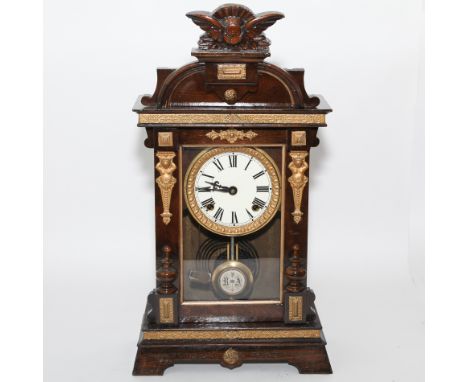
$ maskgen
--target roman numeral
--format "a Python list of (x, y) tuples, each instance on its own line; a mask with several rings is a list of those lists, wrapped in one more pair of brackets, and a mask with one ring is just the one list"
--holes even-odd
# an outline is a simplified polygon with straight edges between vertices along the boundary
[(248, 170), (247, 169), (252, 161), (252, 157), (251, 157), (244, 170)]
[(230, 167), (237, 167), (237, 155), (233, 154), (231, 155), (229, 155), (229, 163)]
[(210, 199), (207, 199), (201, 202), (202, 207), (206, 207), (211, 204), (214, 204), (214, 200), (212, 198), (208, 198)]
[(211, 187), (197, 187), (196, 190), (198, 192), (209, 192), (211, 191)]
[(250, 213), (248, 209), (246, 209), (246, 211), (250, 218), (253, 219), (254, 218), (252, 214)]
[(269, 186), (258, 186), (256, 187), (257, 191), (258, 192), (269, 192)]
[(214, 179), (214, 176), (213, 176), (206, 174), (202, 173), (202, 176), (208, 177), (209, 178)]
[(261, 208), (265, 207), (266, 203), (263, 201), (257, 198), (254, 198), (253, 203), (253, 205), (256, 205)]
[(232, 224), (236, 224), (238, 223), (238, 219), (235, 211), (232, 211)]
[(214, 218), (217, 220), (223, 221), (222, 220), (224, 210), (223, 209), (219, 207), (215, 214), (214, 213)]
[(222, 171), (224, 168), (218, 158), (217, 158), (213, 160), (214, 165), (220, 170), (218, 171)]
[(256, 179), (265, 174), (265, 171), (263, 170), (258, 173), (254, 175), (253, 176), (254, 179)]

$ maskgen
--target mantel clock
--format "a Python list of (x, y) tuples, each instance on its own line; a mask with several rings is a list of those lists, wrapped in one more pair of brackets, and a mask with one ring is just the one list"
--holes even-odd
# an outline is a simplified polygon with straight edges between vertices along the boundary
[(231, 369), (248, 362), (287, 362), (303, 373), (331, 373), (323, 332), (315, 306), (313, 291), (306, 286), (307, 250), (309, 148), (318, 146), (317, 130), (326, 125), (325, 117), (331, 110), (322, 96), (306, 94), (302, 69), (285, 70), (263, 60), (269, 56), (269, 41), (263, 32), (285, 16), (278, 12), (254, 13), (244, 5), (226, 4), (211, 12), (193, 11), (186, 15), (204, 31), (192, 54), (198, 60), (178, 69), (158, 69), (154, 95), (140, 95), (133, 110), (138, 114), (138, 126), (146, 128), (145, 146), (154, 150), (155, 168), (156, 270), (156, 289), (149, 294), (143, 320), (134, 369), (134, 375), (162, 375), (166, 368), (177, 363), (218, 363)]

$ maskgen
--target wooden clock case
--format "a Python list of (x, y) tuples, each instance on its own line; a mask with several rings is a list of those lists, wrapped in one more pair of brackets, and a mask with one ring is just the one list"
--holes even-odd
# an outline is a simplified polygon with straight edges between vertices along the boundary
[[(162, 375), (167, 368), (177, 363), (218, 363), (231, 369), (248, 362), (286, 362), (296, 367), (300, 373), (332, 373), (325, 346), (326, 342), (314, 302), (314, 293), (306, 286), (308, 201), (308, 150), (319, 145), (318, 127), (326, 126), (325, 117), (331, 110), (322, 96), (306, 94), (304, 86), (304, 71), (300, 69), (285, 70), (263, 60), (269, 56), (269, 41), (262, 32), (284, 16), (276, 12), (267, 12), (255, 15), (245, 6), (229, 4), (220, 7), (213, 12), (191, 12), (186, 15), (205, 31), (192, 55), (198, 60), (178, 69), (158, 69), (156, 90), (153, 95), (140, 95), (133, 109), (138, 115), (138, 126), (146, 128), (145, 146), (154, 150), (155, 165), (156, 275), (157, 288), (149, 294), (143, 319), (133, 375)], [(181, 298), (181, 218), (184, 206), (180, 162), (181, 148), (187, 145), (225, 146), (246, 145), (250, 147), (276, 145), (283, 147), (285, 164), (282, 176), (284, 185), (283, 252), (282, 302), (274, 304), (250, 304), (247, 309), (242, 305), (183, 305)]]

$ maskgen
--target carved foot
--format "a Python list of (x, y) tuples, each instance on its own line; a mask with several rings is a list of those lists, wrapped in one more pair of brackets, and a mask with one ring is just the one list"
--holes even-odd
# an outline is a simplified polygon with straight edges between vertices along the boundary
[(293, 359), (288, 359), (288, 364), (296, 367), (300, 374), (331, 374), (332, 370), (325, 347), (316, 347), (318, 348), (303, 351)]
[(296, 367), (299, 373), (302, 374), (331, 374), (332, 372), (331, 368), (329, 369), (319, 369), (314, 366), (316, 365), (312, 365), (308, 363), (294, 363), (296, 364), (289, 363), (293, 366)]
[(143, 350), (139, 348), (137, 354), (133, 371), (133, 376), (144, 375), (153, 375), (162, 376), (167, 368), (174, 366), (174, 362), (168, 359), (161, 358), (156, 354), (147, 353)]

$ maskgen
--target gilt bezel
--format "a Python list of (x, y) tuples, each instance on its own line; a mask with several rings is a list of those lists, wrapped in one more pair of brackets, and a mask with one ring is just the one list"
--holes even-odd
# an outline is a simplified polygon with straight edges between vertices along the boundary
[[(280, 174), (278, 168), (273, 160), (264, 150), (247, 147), (217, 147), (206, 149), (196, 156), (190, 165), (187, 171), (184, 182), (184, 196), (187, 207), (191, 214), (198, 223), (208, 230), (214, 233), (225, 236), (244, 236), (255, 232), (267, 225), (275, 215), (279, 208), (281, 203), (281, 193)], [(209, 219), (201, 209), (197, 203), (194, 190), (195, 186), (196, 177), (202, 166), (214, 156), (228, 152), (240, 152), (254, 157), (264, 166), (270, 176), (272, 192), (270, 201), (264, 213), (252, 222), (242, 226), (230, 227), (219, 224)]]

